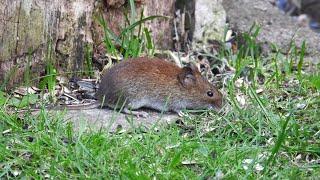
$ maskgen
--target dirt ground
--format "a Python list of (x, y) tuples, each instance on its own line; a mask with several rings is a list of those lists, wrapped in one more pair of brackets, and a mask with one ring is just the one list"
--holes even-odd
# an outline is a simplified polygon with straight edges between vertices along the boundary
[(266, 46), (271, 43), (278, 45), (282, 49), (288, 48), (290, 43), (293, 38), (298, 46), (301, 46), (302, 42), (306, 39), (308, 56), (311, 57), (314, 61), (319, 62), (320, 52), (319, 54), (320, 46), (320, 34), (313, 31), (306, 25), (304, 26), (298, 23), (298, 21), (292, 17), (286, 15), (277, 8), (274, 4), (274, 0), (224, 0), (223, 5), (227, 13), (227, 17), (232, 27), (241, 31), (247, 31), (255, 22), (261, 26), (261, 31), (258, 40), (265, 43)]

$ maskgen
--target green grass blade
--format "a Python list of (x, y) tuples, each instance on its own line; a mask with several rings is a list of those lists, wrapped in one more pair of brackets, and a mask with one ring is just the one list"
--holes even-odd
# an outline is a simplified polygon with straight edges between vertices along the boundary
[(272, 164), (269, 163), (273, 163), (276, 156), (280, 149), (283, 142), (285, 141), (286, 137), (286, 131), (288, 124), (291, 119), (292, 117), (293, 119), (293, 114), (291, 111), (290, 113), (284, 122), (282, 126), (281, 131), (280, 131), (276, 142), (272, 150), (271, 149), (271, 154), (268, 159), (266, 164), (266, 168), (267, 167)]
[(302, 68), (304, 60), (305, 53), (306, 47), (306, 41), (303, 41), (300, 54), (299, 59), (298, 66), (297, 64), (298, 72), (298, 76), (301, 81), (302, 78), (302, 74), (301, 76), (302, 72), (301, 74), (302, 70)]
[(120, 37), (124, 36), (128, 31), (132, 31), (135, 27), (146, 22), (147, 21), (152, 20), (158, 18), (163, 18), (167, 19), (169, 17), (165, 16), (153, 15), (155, 16), (150, 16), (142, 19), (132, 24), (128, 27), (123, 30), (120, 35)]

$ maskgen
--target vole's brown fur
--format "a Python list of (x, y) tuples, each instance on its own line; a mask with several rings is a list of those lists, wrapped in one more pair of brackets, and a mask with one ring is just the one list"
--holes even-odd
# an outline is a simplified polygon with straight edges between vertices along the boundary
[(213, 107), (219, 109), (222, 105), (222, 94), (211, 84), (203, 77), (195, 66), (181, 68), (172, 63), (156, 58), (136, 58), (134, 59), (126, 60), (117, 64), (105, 72), (102, 78), (98, 91), (96, 95), (99, 101), (104, 103), (102, 104), (113, 108), (118, 104), (117, 108), (121, 107), (124, 102), (124, 110), (134, 110), (143, 107), (151, 108), (160, 111), (171, 111), (178, 112), (184, 109), (201, 109)]

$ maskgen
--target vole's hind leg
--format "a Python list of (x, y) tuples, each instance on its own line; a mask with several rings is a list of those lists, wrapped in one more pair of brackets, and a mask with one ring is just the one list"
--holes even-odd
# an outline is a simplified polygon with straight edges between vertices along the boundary
[(149, 116), (149, 114), (147, 112), (143, 111), (135, 111), (135, 110), (140, 108), (144, 106), (144, 103), (141, 101), (135, 101), (128, 103), (126, 107), (124, 107), (123, 112), (127, 114), (132, 114), (138, 117), (142, 117), (145, 118)]

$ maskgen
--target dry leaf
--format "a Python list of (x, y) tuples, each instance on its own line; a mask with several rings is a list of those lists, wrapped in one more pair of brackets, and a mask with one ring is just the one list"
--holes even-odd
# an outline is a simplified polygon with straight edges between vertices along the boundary
[(167, 149), (171, 149), (176, 148), (180, 146), (180, 143), (178, 143), (174, 145), (170, 145), (165, 148)]
[(34, 94), (37, 92), (31, 87), (21, 87), (17, 88), (14, 92), (14, 93), (24, 96), (30, 94)]
[(261, 88), (260, 88), (256, 90), (256, 93), (259, 94), (263, 92), (264, 90)]
[(243, 76), (242, 78), (237, 79), (235, 82), (235, 86), (238, 88), (242, 87), (242, 86), (244, 82)]
[(11, 128), (9, 129), (8, 129), (2, 132), (3, 135), (7, 134), (13, 131), (12, 130)]
[(239, 94), (235, 96), (237, 97), (236, 98), (242, 108), (243, 107), (247, 104), (246, 103), (245, 96), (243, 94)]
[(198, 164), (196, 160), (187, 160), (180, 162), (184, 165), (191, 165)]

